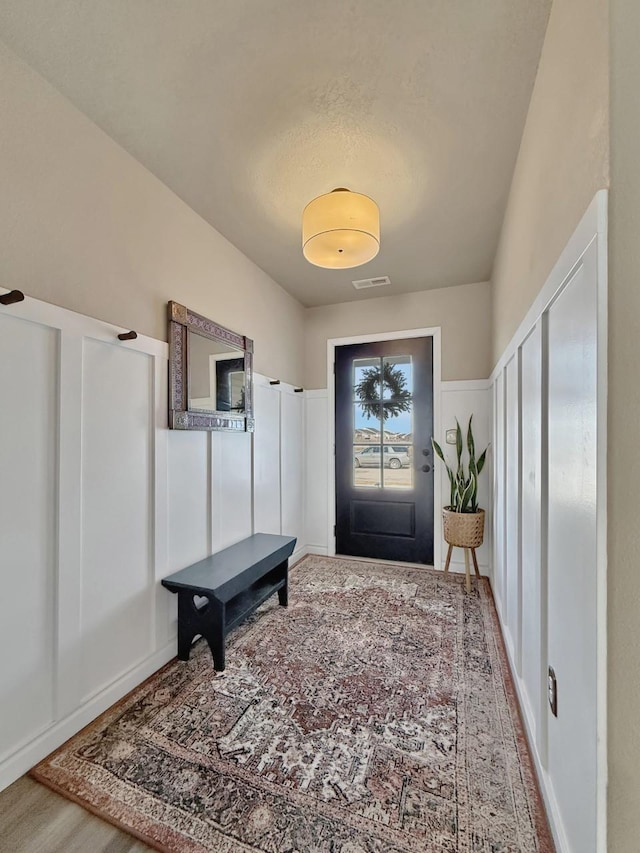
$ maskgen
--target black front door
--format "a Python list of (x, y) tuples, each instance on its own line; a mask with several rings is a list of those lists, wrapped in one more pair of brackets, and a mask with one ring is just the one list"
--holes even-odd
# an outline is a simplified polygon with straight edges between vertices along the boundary
[(336, 347), (335, 379), (336, 396), (336, 552), (340, 554), (418, 563), (433, 564), (433, 456), (431, 446), (433, 427), (433, 338), (428, 337)]

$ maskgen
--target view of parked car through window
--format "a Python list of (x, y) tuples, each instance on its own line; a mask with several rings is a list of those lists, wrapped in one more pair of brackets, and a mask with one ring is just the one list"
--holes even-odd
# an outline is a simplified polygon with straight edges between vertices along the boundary
[[(386, 467), (396, 469), (409, 466), (410, 462), (409, 448), (400, 446), (383, 446), (382, 464)], [(354, 460), (355, 467), (380, 467), (380, 460), (381, 446), (366, 447), (365, 449), (355, 453)]]

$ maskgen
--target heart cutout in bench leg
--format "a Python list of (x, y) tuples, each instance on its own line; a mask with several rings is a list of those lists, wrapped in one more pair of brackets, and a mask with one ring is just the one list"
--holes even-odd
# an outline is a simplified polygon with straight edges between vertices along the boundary
[(194, 595), (193, 598), (193, 602), (195, 610), (199, 613), (204, 613), (208, 609), (210, 602), (206, 596)]

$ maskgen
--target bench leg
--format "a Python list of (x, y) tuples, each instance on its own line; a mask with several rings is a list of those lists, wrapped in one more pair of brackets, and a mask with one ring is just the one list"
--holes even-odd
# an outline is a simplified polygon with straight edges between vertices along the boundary
[(195, 635), (189, 623), (189, 614), (187, 609), (190, 605), (190, 596), (179, 594), (178, 595), (178, 658), (182, 661), (188, 661), (190, 656), (190, 651), (193, 639)]
[(213, 658), (215, 670), (221, 672), (225, 670), (226, 663), (225, 658), (225, 609), (224, 604), (211, 599), (210, 605), (213, 612), (203, 633), (208, 644)]
[(282, 563), (280, 567), (283, 571), (285, 583), (283, 587), (278, 590), (278, 594), (279, 604), (284, 607), (288, 606), (288, 559)]
[(211, 652), (214, 664), (214, 669), (219, 672), (224, 671), (226, 666), (225, 655), (225, 645), (224, 634), (217, 630), (209, 629), (204, 636)]

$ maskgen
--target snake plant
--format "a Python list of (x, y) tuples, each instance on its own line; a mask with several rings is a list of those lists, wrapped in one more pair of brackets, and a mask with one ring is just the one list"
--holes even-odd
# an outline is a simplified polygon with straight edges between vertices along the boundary
[(463, 437), (460, 425), (456, 418), (456, 447), (457, 465), (455, 470), (449, 465), (439, 444), (432, 437), (432, 443), (434, 451), (444, 464), (449, 478), (451, 488), (449, 509), (459, 513), (474, 513), (478, 511), (477, 493), (478, 489), (478, 478), (485, 465), (488, 446), (476, 461), (475, 446), (472, 428), (472, 415), (469, 420), (467, 435), (468, 462), (466, 472), (463, 460)]

